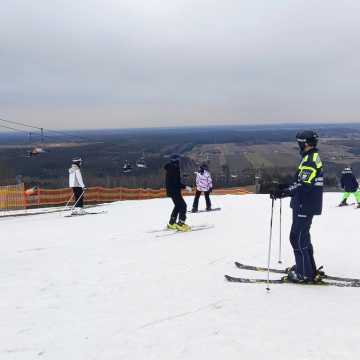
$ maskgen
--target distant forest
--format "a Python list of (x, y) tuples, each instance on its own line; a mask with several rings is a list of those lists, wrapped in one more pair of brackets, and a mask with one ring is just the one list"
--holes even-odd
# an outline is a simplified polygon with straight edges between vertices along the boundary
[[(266, 191), (273, 181), (290, 181), (296, 168), (298, 159), (295, 137), (297, 131), (309, 127), (297, 124), (276, 126), (237, 126), (155, 129), (108, 130), (64, 132), (62, 136), (46, 136), (40, 141), (38, 136), (30, 139), (25, 135), (16, 133), (0, 133), (0, 183), (4, 185), (13, 184), (17, 181), (24, 181), (27, 187), (38, 186), (44, 188), (59, 188), (68, 186), (68, 171), (73, 157), (83, 157), (83, 173), (87, 186), (124, 187), (136, 188), (140, 187), (159, 188), (164, 186), (164, 174), (163, 167), (171, 153), (179, 153), (182, 157), (181, 165), (185, 183), (192, 185), (194, 181), (194, 173), (203, 160), (197, 157), (196, 150), (206, 144), (201, 157), (205, 156), (214, 178), (215, 186), (220, 187), (255, 185), (255, 178), (260, 179), (263, 191)], [(330, 154), (326, 162), (327, 168), (326, 180), (329, 187), (335, 187), (337, 183), (337, 175), (346, 163), (351, 162), (356, 172), (360, 170), (360, 148), (359, 144), (360, 126), (356, 124), (340, 125), (315, 125), (322, 139), (333, 141), (334, 149), (338, 148), (340, 153), (346, 154), (340, 159), (331, 160)], [(280, 155), (260, 166), (252, 161), (257, 154), (258, 145), (274, 146), (283, 143), (293, 144), (295, 148), (289, 147), (289, 154), (293, 153), (294, 159), (284, 163)], [(247, 155), (247, 162), (240, 167), (236, 163), (239, 154), (228, 154), (223, 156), (222, 149), (229, 151), (225, 144), (234, 144), (239, 147), (244, 146), (254, 152), (251, 156)], [(29, 156), (30, 151), (35, 148), (42, 148), (44, 152), (34, 156)], [(126, 163), (130, 165), (126, 172), (124, 167)]]

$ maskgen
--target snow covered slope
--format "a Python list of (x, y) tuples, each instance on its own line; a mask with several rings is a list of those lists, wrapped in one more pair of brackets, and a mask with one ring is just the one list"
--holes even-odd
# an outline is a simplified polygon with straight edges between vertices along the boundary
[[(220, 212), (189, 214), (188, 224), (214, 224), (213, 229), (162, 237), (148, 231), (164, 228), (172, 205), (170, 199), (120, 202), (99, 207), (108, 210), (106, 214), (66, 218), (57, 213), (15, 218), (0, 219), (1, 233), (0, 298), (0, 359), (103, 360), (152, 360), (287, 359), (356, 359), (360, 350), (360, 288), (343, 288), (307, 286), (284, 284), (273, 286), (268, 294), (264, 285), (228, 283), (224, 281), (224, 274), (262, 277), (266, 274), (238, 270), (233, 264), (235, 260), (254, 265), (266, 265), (271, 201), (264, 195), (213, 196), (213, 205), (223, 207)], [(317, 265), (323, 264), (328, 274), (360, 277), (359, 255), (360, 241), (358, 230), (360, 210), (335, 207), (340, 200), (340, 194), (326, 194), (324, 214), (314, 219), (312, 235)], [(291, 218), (288, 201), (284, 201), (283, 242), (283, 266), (293, 265), (293, 255), (287, 240)], [(277, 267), (278, 245), (278, 202), (275, 209), (272, 264)], [(192, 199), (186, 198), (189, 205)]]

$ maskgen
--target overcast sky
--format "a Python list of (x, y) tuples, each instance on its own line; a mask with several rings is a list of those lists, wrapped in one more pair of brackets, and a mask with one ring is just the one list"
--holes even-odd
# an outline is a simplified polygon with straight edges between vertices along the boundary
[(354, 122), (360, 120), (360, 0), (334, 0), (104, 0), (1, 0), (0, 23), (0, 117), (52, 128), (83, 128), (176, 126), (218, 124), (245, 124), (287, 122)]

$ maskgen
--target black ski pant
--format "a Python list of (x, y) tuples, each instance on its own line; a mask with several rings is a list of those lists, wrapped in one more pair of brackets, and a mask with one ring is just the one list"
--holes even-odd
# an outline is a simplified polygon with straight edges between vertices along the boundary
[(74, 206), (78, 208), (83, 208), (83, 202), (84, 198), (83, 189), (80, 187), (72, 187), (75, 201), (76, 205)]
[(293, 212), (293, 221), (290, 233), (290, 241), (294, 251), (296, 264), (296, 272), (300, 278), (305, 278), (313, 280), (316, 274), (316, 266), (313, 254), (313, 247), (311, 243), (310, 229), (312, 222), (313, 216), (300, 214)]
[[(201, 195), (202, 192), (198, 190), (197, 189), (195, 195), (192, 208), (194, 212), (198, 210), (199, 199)], [(209, 210), (211, 209), (210, 192), (211, 191), (204, 191), (204, 193), (206, 204), (206, 209)]]
[(186, 217), (187, 205), (183, 198), (181, 193), (173, 193), (175, 194), (170, 194), (170, 196), (175, 206), (171, 214), (170, 220), (169, 224), (174, 224), (177, 220), (178, 216), (179, 217), (179, 221), (184, 222), (186, 221)]

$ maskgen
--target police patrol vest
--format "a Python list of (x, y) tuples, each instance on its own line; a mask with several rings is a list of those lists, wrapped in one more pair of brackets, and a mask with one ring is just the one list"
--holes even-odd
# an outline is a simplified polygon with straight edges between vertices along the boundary
[(303, 158), (297, 170), (297, 184), (294, 185), (292, 192), (292, 197), (291, 206), (296, 213), (310, 215), (320, 215), (322, 211), (323, 187), (324, 183), (322, 166), (323, 166), (317, 149), (311, 149)]
[[(307, 184), (312, 184), (315, 186), (323, 186), (323, 177), (321, 173), (323, 165), (318, 152), (314, 152), (314, 153), (306, 155), (302, 160), (298, 168), (298, 181)], [(306, 164), (306, 163), (315, 163), (315, 167), (306, 165)]]

